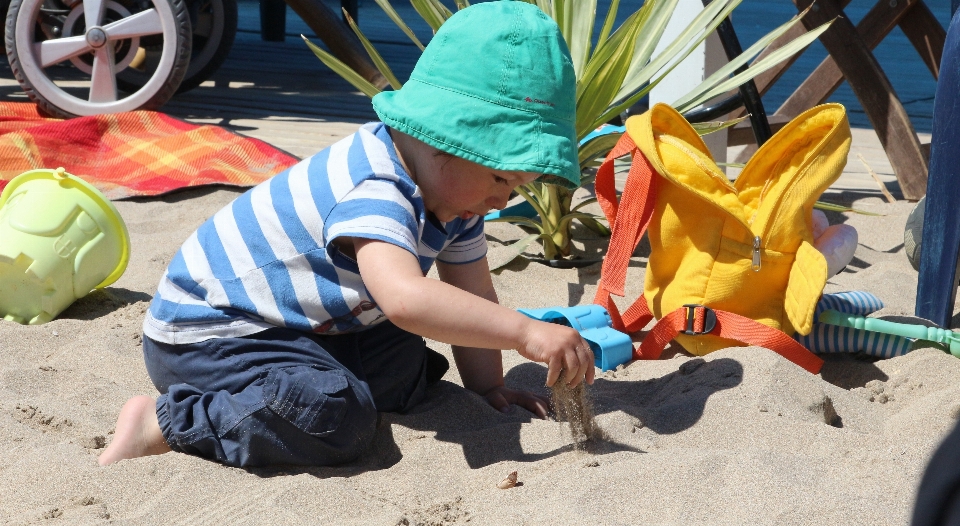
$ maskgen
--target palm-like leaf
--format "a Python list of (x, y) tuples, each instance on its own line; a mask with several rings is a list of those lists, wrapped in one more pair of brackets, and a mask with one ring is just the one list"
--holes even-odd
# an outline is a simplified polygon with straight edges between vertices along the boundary
[(622, 133), (610, 133), (595, 137), (583, 142), (578, 150), (579, 163), (582, 170), (587, 164), (610, 151), (615, 145), (622, 135)]
[[(592, 38), (596, 16), (597, 0), (522, 0), (538, 7), (557, 22), (570, 51), (577, 79), (576, 132), (581, 143), (578, 154), (581, 171), (611, 150), (620, 137), (619, 133), (601, 135), (582, 141), (590, 132), (637, 102), (703, 42), (742, 0), (713, 0), (691, 21), (685, 29), (655, 56), (668, 22), (676, 9), (678, 0), (647, 0), (617, 28), (613, 28), (620, 0), (612, 0), (594, 49)], [(506, 248), (507, 262), (524, 251), (533, 241), (540, 240), (546, 259), (569, 255), (570, 223), (577, 221), (602, 234), (609, 234), (609, 229), (599, 221), (601, 217), (580, 211), (596, 199), (582, 201), (572, 208), (572, 192), (558, 186), (535, 182), (518, 188), (518, 192), (532, 207), (538, 217), (501, 217), (498, 221), (509, 221), (535, 231)], [(809, 45), (825, 29), (826, 25), (809, 32), (737, 74), (733, 73), (799, 20), (805, 12), (767, 35), (675, 103), (678, 110), (684, 111), (735, 88)], [(341, 62), (304, 38), (310, 48), (321, 60), (370, 98), (381, 91)], [(435, 32), (453, 14), (438, 0), (410, 0), (415, 10)], [(396, 90), (401, 84), (387, 64), (352, 20), (348, 20), (376, 66)], [(397, 26), (422, 50), (424, 46), (387, 0), (375, 0)], [(737, 124), (741, 120), (695, 125), (699, 133), (704, 134)], [(458, 10), (469, 6), (469, 0), (455, 0)], [(581, 184), (588, 184), (594, 176), (588, 175), (581, 178)]]
[(568, 45), (577, 80), (579, 79), (589, 58), (594, 22), (596, 15), (597, 0), (555, 0), (554, 4), (555, 18)]
[(498, 270), (518, 257), (535, 241), (544, 237), (543, 234), (536, 233), (530, 234), (511, 244), (500, 248), (495, 254), (492, 250), (488, 257), (491, 271)]
[(388, 16), (411, 40), (417, 46), (423, 51), (425, 47), (416, 36), (395, 10), (388, 0), (374, 0)]
[(402, 85), (386, 62), (372, 44), (361, 31), (346, 9), (342, 9), (343, 14), (350, 27), (358, 37), (376, 67), (379, 71), (387, 80), (392, 88), (396, 90), (400, 89)]
[[(634, 48), (634, 54), (623, 83), (615, 96), (615, 100), (620, 100), (636, 91), (649, 82), (651, 74), (643, 69), (650, 61), (652, 55), (660, 42), (667, 25), (677, 6), (679, 0), (655, 0), (651, 6), (651, 12), (644, 31), (639, 36)], [(665, 64), (666, 57), (663, 58)]]
[(653, 0), (631, 16), (609, 39), (598, 46), (595, 56), (589, 62), (577, 87), (576, 133), (579, 140), (596, 127), (596, 118), (606, 109), (621, 86), (632, 58), (632, 53), (636, 40), (649, 16), (650, 11), (648, 7), (657, 1)]
[(351, 68), (328, 52), (317, 46), (303, 35), (300, 35), (306, 44), (321, 61), (363, 93), (371, 98), (382, 91), (357, 73)]
[(410, 0), (414, 8), (433, 30), (434, 34), (440, 27), (452, 14), (444, 5), (437, 0)]
[(737, 69), (759, 53), (770, 43), (800, 21), (806, 10), (787, 23), (781, 26), (762, 38), (756, 43), (727, 64), (720, 68), (687, 94), (676, 101), (673, 105), (680, 112), (695, 107), (716, 96), (736, 88), (745, 82), (743, 78), (748, 76), (752, 78), (769, 69), (805, 48), (830, 27), (830, 21), (802, 35), (751, 66), (745, 71), (738, 75), (730, 76)]
[(598, 39), (598, 42), (604, 42), (609, 36), (613, 28), (618, 10), (619, 4), (619, 0), (612, 0)]
[(691, 125), (697, 132), (701, 136), (716, 132), (736, 125), (749, 118), (746, 116), (727, 121), (713, 122), (691, 123)]
[(591, 126), (593, 128), (611, 119), (638, 101), (663, 79), (715, 30), (742, 0), (714, 0), (701, 11), (680, 35), (657, 56), (644, 66), (631, 81), (643, 86), (625, 100), (611, 105), (604, 113), (597, 118)]

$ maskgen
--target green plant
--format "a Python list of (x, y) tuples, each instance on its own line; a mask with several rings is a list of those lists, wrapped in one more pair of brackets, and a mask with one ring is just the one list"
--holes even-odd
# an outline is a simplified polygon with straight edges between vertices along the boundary
[[(597, 0), (524, 0), (537, 6), (556, 21), (568, 45), (577, 78), (576, 109), (576, 129), (579, 145), (579, 163), (582, 171), (611, 150), (619, 138), (620, 134), (606, 134), (583, 140), (592, 130), (617, 116), (642, 98), (700, 44), (739, 4), (741, 0), (714, 0), (668, 45), (659, 54), (653, 56), (678, 0), (648, 0), (614, 30), (620, 0), (613, 0), (602, 24), (596, 46), (592, 48), (597, 6)], [(511, 245), (518, 256), (535, 240), (540, 240), (546, 260), (570, 256), (571, 225), (575, 220), (602, 234), (610, 234), (601, 217), (581, 210), (596, 200), (592, 197), (573, 205), (573, 191), (551, 184), (535, 182), (518, 188), (518, 192), (537, 212), (536, 218), (510, 216), (499, 218), (531, 229), (533, 233)], [(761, 52), (767, 45), (799, 21), (805, 12), (768, 34), (673, 104), (680, 111), (686, 111), (735, 88), (803, 49), (821, 34), (829, 24), (808, 32), (734, 75), (735, 71)], [(306, 43), (319, 59), (370, 98), (380, 91), (340, 61), (304, 37)], [(434, 32), (453, 14), (438, 0), (410, 0), (414, 8)], [(376, 49), (347, 15), (348, 22), (378, 68), (394, 90), (402, 85)], [(387, 0), (374, 0), (421, 51), (424, 47)], [(731, 123), (698, 127), (701, 134), (719, 129)], [(469, 5), (468, 0), (455, 0), (459, 10)], [(580, 186), (591, 183), (592, 176), (585, 175)]]

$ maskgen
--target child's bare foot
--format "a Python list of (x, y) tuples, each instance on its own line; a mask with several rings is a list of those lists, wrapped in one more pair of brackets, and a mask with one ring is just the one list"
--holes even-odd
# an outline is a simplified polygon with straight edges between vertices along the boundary
[(109, 465), (119, 460), (161, 454), (172, 450), (163, 438), (157, 418), (154, 399), (147, 396), (137, 396), (128, 400), (124, 405), (119, 415), (113, 440), (97, 460), (101, 466)]

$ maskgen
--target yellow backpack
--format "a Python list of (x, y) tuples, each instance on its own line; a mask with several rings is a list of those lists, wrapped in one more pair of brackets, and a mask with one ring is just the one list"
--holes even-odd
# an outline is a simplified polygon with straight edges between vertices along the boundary
[[(823, 191), (839, 177), (845, 164), (851, 138), (844, 108), (838, 104), (824, 104), (800, 114), (761, 147), (732, 184), (717, 166), (696, 130), (669, 105), (657, 104), (646, 113), (627, 119), (626, 132), (596, 174), (596, 193), (612, 229), (610, 248), (604, 263), (595, 302), (607, 308), (617, 329), (630, 333), (641, 330), (654, 316), (659, 321), (634, 353), (635, 358), (655, 359), (672, 338), (689, 352), (699, 355), (743, 343), (765, 347), (775, 351), (816, 374), (823, 362), (790, 337), (796, 332), (809, 334), (814, 311), (827, 279), (827, 261), (812, 245), (812, 207)], [(648, 224), (651, 249), (646, 271), (644, 293), (621, 317), (610, 295), (623, 296), (628, 262)], [(632, 152), (632, 166), (619, 204), (614, 190), (613, 160)]]

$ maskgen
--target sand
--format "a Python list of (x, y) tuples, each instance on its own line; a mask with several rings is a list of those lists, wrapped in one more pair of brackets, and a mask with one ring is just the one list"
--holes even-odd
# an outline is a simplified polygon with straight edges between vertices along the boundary
[[(140, 346), (141, 320), (160, 276), (182, 241), (206, 218), (239, 194), (234, 189), (210, 188), (177, 193), (166, 197), (116, 202), (131, 231), (133, 250), (128, 270), (116, 284), (81, 299), (52, 323), (32, 327), (0, 322), (0, 524), (37, 524), (49, 520), (82, 524), (112, 521), (131, 524), (361, 524), (365, 525), (466, 524), (908, 524), (919, 479), (932, 452), (960, 415), (960, 361), (935, 349), (921, 349), (903, 357), (881, 361), (847, 356), (830, 359), (820, 375), (812, 375), (762, 348), (730, 348), (699, 358), (674, 351), (655, 362), (637, 362), (598, 376), (588, 393), (604, 438), (583, 451), (576, 449), (566, 423), (538, 419), (519, 407), (504, 415), (464, 388), (454, 369), (410, 415), (384, 414), (374, 445), (356, 463), (330, 468), (279, 467), (243, 470), (176, 453), (123, 461), (103, 469), (95, 460), (111, 436), (120, 405), (132, 395), (157, 395), (145, 371)], [(888, 304), (879, 316), (912, 315), (917, 277), (903, 253), (902, 234), (910, 203), (887, 204), (873, 197), (853, 202), (884, 217), (831, 215), (859, 228), (861, 244), (852, 265), (827, 285), (827, 291), (867, 290)], [(559, 269), (520, 261), (493, 275), (502, 303), (512, 308), (578, 304), (592, 300), (600, 268)], [(547, 395), (544, 366), (505, 351), (506, 384)], [(642, 248), (631, 267), (628, 294), (638, 295), (646, 260)], [(490, 229), (492, 244), (520, 237), (517, 227), (500, 224)], [(517, 470), (519, 485), (498, 490), (498, 482)], [(597, 240), (580, 244), (588, 254), (599, 250)], [(449, 347), (435, 342), (432, 346), (452, 359)]]

